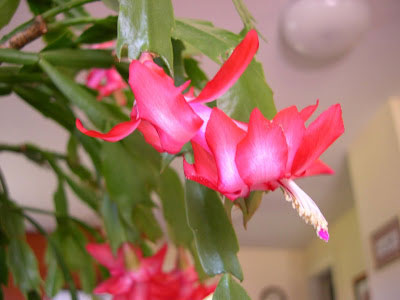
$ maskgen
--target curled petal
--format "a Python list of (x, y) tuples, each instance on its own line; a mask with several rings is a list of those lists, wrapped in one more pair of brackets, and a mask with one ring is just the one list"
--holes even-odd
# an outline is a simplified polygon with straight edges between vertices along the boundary
[(288, 151), (285, 137), (280, 126), (264, 118), (260, 111), (256, 107), (253, 111), (250, 117), (248, 132), (245, 138), (237, 145), (236, 160), (236, 164), (240, 175), (246, 184), (252, 189), (266, 189), (269, 182), (277, 180), (282, 177), (285, 173)]
[(333, 170), (327, 165), (325, 163), (318, 159), (307, 168), (302, 176), (311, 176), (323, 174), (329, 175), (334, 174), (334, 170)]
[(311, 123), (306, 130), (303, 140), (299, 148), (293, 161), (292, 170), (292, 174), (296, 176), (302, 173), (311, 166), (330, 145), (344, 132), (344, 128), (340, 103), (332, 106), (321, 114), (318, 118)]
[(150, 122), (143, 120), (142, 120), (138, 127), (138, 130), (143, 134), (145, 141), (154, 147), (157, 151), (162, 152), (164, 151), (161, 145), (161, 143), (160, 138), (156, 129)]
[(197, 115), (186, 101), (184, 97), (181, 93), (183, 89), (187, 87), (187, 82), (184, 86), (176, 88), (173, 84), (172, 79), (150, 61), (142, 63), (134, 59), (130, 66), (129, 83), (135, 96), (137, 107), (140, 114), (140, 118), (150, 122), (155, 128), (159, 136), (161, 145), (164, 151), (171, 153), (177, 153), (185, 143), (187, 143), (196, 133), (201, 126), (203, 122)]
[(120, 123), (114, 126), (110, 131), (106, 133), (102, 133), (94, 130), (89, 130), (83, 127), (81, 121), (77, 118), (76, 123), (77, 129), (86, 135), (93, 137), (102, 139), (109, 142), (116, 142), (124, 138), (133, 132), (137, 128), (140, 123), (140, 119), (136, 120), (132, 120)]
[(205, 105), (200, 103), (190, 103), (190, 105), (197, 115), (203, 120), (203, 124), (192, 139), (192, 141), (193, 141), (198, 144), (206, 150), (211, 153), (211, 150), (210, 150), (206, 141), (205, 136), (206, 129), (212, 110), (212, 109)]
[(207, 151), (200, 145), (193, 141), (192, 140), (192, 145), (194, 156), (195, 163), (192, 165), (190, 164), (184, 159), (183, 163), (185, 176), (189, 179), (195, 181), (208, 187), (215, 190), (217, 189), (218, 175), (215, 161), (212, 155)]
[(216, 162), (218, 173), (218, 190), (231, 200), (235, 200), (236, 198), (245, 196), (249, 193), (249, 189), (240, 176), (235, 161), (236, 149), (239, 142), (244, 138), (246, 133), (235, 124), (233, 120), (228, 117), (223, 111), (214, 107), (207, 125), (205, 137), (208, 145)]
[(257, 32), (254, 29), (249, 31), (245, 37), (234, 50), (231, 55), (218, 72), (213, 79), (208, 82), (197, 98), (192, 101), (202, 103), (213, 101), (225, 93), (238, 79), (240, 77), (251, 61), (258, 49), (259, 45)]
[(318, 207), (312, 199), (292, 180), (283, 179), (279, 181), (284, 189), (285, 193), (286, 200), (292, 202), (292, 206), (296, 209), (299, 215), (304, 219), (307, 224), (311, 224), (315, 229), (318, 236), (325, 241), (329, 241), (328, 224)]
[(306, 129), (304, 125), (304, 122), (297, 109), (294, 105), (278, 112), (272, 121), (282, 128), (286, 140), (288, 152), (287, 156), (286, 171), (288, 173), (290, 173), (293, 161), (297, 151), (301, 143)]

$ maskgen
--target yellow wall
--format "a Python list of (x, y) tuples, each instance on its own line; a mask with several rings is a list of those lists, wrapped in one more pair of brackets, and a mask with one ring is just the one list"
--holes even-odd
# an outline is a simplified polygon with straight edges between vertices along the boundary
[(400, 300), (400, 259), (378, 270), (375, 268), (371, 249), (370, 238), (375, 231), (395, 217), (399, 215), (400, 207), (400, 100), (393, 99), (385, 104), (355, 141), (349, 152), (349, 161), (352, 184), (359, 218), (361, 235), (364, 248), (367, 268), (369, 275), (372, 300)]
[(327, 244), (318, 239), (312, 241), (305, 250), (305, 265), (307, 276), (309, 279), (330, 267), (332, 272), (336, 297), (339, 300), (349, 300), (354, 299), (352, 285), (354, 278), (365, 270), (362, 246), (359, 230), (356, 210), (353, 208), (346, 212), (339, 218), (335, 222), (331, 224), (329, 229), (331, 238)]

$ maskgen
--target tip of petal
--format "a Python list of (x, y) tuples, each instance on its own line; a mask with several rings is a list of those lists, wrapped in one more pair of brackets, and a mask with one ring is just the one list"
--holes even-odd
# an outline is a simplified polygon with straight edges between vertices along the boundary
[(329, 236), (330, 238), (328, 231), (324, 229), (320, 229), (318, 233), (318, 236), (323, 240), (326, 242), (330, 241), (329, 240)]

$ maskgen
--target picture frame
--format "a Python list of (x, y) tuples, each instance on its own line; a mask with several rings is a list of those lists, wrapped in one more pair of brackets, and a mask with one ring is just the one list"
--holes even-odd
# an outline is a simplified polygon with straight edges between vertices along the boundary
[(396, 217), (383, 226), (374, 233), (371, 238), (373, 254), (375, 265), (377, 269), (381, 268), (387, 264), (400, 257), (400, 230), (399, 219)]
[(355, 300), (370, 300), (370, 296), (369, 291), (367, 274), (364, 271), (363, 273), (357, 276), (353, 281), (353, 288), (354, 292)]

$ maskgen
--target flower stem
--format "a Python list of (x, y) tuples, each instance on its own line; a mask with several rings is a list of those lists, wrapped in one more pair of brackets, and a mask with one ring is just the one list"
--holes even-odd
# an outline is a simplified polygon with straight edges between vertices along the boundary
[(30, 153), (27, 152), (33, 151), (42, 154), (49, 154), (55, 158), (58, 159), (66, 160), (68, 158), (64, 154), (52, 151), (48, 151), (40, 149), (37, 147), (33, 145), (29, 144), (16, 145), (0, 144), (0, 152), (3, 151), (8, 151), (17, 153), (21, 153), (26, 155)]
[(88, 24), (95, 23), (98, 19), (91, 17), (77, 17), (75, 18), (70, 18), (62, 20), (52, 23), (48, 25), (48, 30), (50, 31), (58, 29), (62, 27), (72, 26), (77, 25)]
[[(9, 33), (2, 37), (0, 44), (3, 44), (7, 41), (18, 35), (23, 38), (24, 43), (22, 42), (17, 43), (18, 48), (21, 48), (25, 45), (41, 35), (47, 32), (47, 22), (53, 17), (61, 13), (69, 10), (75, 7), (84, 5), (91, 2), (95, 2), (100, 0), (72, 0), (57, 7), (51, 9), (45, 12), (41, 15), (39, 15), (16, 27), (16, 28)], [(11, 45), (2, 46), (5, 47), (17, 48), (12, 42)], [(33, 34), (31, 29), (36, 29), (38, 30), (33, 30)]]

